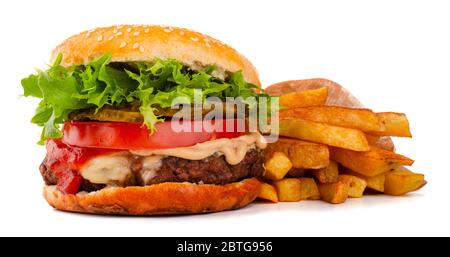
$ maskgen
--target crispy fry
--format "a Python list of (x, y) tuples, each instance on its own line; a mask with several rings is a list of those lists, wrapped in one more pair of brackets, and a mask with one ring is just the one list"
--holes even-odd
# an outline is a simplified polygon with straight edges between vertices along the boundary
[(314, 79), (296, 80), (286, 81), (280, 82), (272, 85), (266, 88), (266, 92), (270, 95), (277, 96), (288, 93), (293, 92), (313, 89), (317, 89), (323, 87), (328, 87), (329, 91), (327, 100), (325, 105), (335, 106), (358, 107), (362, 107), (362, 104), (347, 90), (335, 82), (325, 79)]
[(326, 167), (317, 170), (313, 170), (312, 173), (318, 180), (321, 183), (332, 183), (337, 181), (338, 179), (339, 174), (338, 167), (337, 163), (333, 161), (330, 161), (329, 165)]
[(296, 119), (280, 119), (280, 135), (290, 137), (292, 137), (309, 141), (321, 143), (328, 145), (356, 151), (368, 151), (371, 150), (363, 132), (353, 129), (334, 126), (322, 123), (314, 122), (302, 119)]
[(258, 198), (268, 200), (272, 202), (278, 202), (278, 196), (275, 187), (267, 183), (261, 183), (261, 190), (258, 196)]
[(293, 169), (289, 170), (288, 175), (292, 177), (302, 177), (306, 174), (307, 170), (306, 169), (292, 168)]
[(301, 187), (300, 190), (300, 196), (301, 200), (316, 200), (320, 199), (320, 193), (317, 185), (314, 179), (312, 178), (299, 178)]
[(291, 202), (300, 201), (301, 199), (301, 183), (299, 179), (293, 178), (287, 178), (285, 179), (273, 182), (273, 184), (276, 189), (278, 196), (279, 201), (284, 202)]
[(345, 167), (351, 170), (361, 174), (369, 177), (373, 177), (386, 172), (403, 165), (409, 166), (413, 164), (414, 161), (404, 156), (385, 150), (372, 146), (371, 145), (370, 151), (366, 152), (358, 152), (334, 147), (330, 148), (331, 159), (339, 163)]
[(386, 173), (385, 188), (384, 193), (390, 195), (400, 196), (410, 192), (418, 190), (426, 184), (423, 174), (414, 173), (402, 167), (399, 167), (393, 171)]
[(402, 113), (387, 112), (383, 113), (377, 113), (377, 116), (385, 128), (385, 131), (377, 132), (370, 132), (370, 134), (381, 136), (387, 136), (408, 137), (412, 137), (409, 126), (409, 122), (405, 114)]
[(339, 175), (338, 181), (340, 181), (348, 184), (349, 188), (348, 192), (348, 196), (354, 198), (360, 198), (362, 197), (364, 192), (367, 185), (367, 182), (363, 179), (356, 176), (348, 175)]
[(375, 190), (379, 192), (384, 192), (385, 176), (385, 174), (381, 174), (373, 177), (368, 177), (363, 175), (349, 170), (345, 170), (343, 173), (347, 175), (357, 176), (358, 177), (364, 179), (367, 183), (367, 188), (369, 188)]
[(328, 166), (329, 160), (329, 152), (328, 147), (318, 144), (307, 142), (301, 141), (301, 140), (285, 138), (282, 137), (276, 142), (268, 145), (265, 151), (265, 155), (270, 157), (274, 152), (282, 152), (289, 158), (292, 163), (292, 167), (299, 169), (316, 169)]
[(336, 204), (342, 203), (346, 201), (348, 197), (349, 185), (346, 183), (339, 181), (338, 181), (334, 183), (323, 184), (319, 184), (318, 187), (320, 192), (321, 198), (323, 201), (331, 203)]
[(280, 110), (280, 118), (297, 118), (317, 122), (324, 123), (336, 126), (356, 129), (358, 130), (372, 132), (372, 131), (379, 132), (383, 132), (385, 129), (375, 113), (368, 109), (356, 109), (344, 107), (332, 106), (314, 106), (316, 107), (311, 107), (290, 109)]
[(292, 164), (289, 158), (282, 152), (274, 152), (271, 158), (265, 162), (264, 166), (265, 168), (264, 177), (270, 180), (281, 180), (287, 173), (292, 167)]
[(327, 99), (328, 95), (328, 87), (322, 87), (322, 88), (293, 92), (281, 95), (279, 101), (280, 105), (290, 108), (314, 106), (324, 105)]
[(395, 151), (395, 147), (391, 138), (387, 136), (376, 136), (368, 134), (366, 134), (366, 138), (369, 144), (369, 145), (376, 146), (376, 147), (390, 151)]

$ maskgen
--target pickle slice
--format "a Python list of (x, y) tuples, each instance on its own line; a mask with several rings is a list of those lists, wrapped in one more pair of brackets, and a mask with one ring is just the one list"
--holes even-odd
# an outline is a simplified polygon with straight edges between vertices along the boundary
[[(69, 116), (69, 120), (86, 120), (101, 121), (124, 122), (143, 122), (144, 120), (142, 115), (135, 106), (129, 106), (113, 107), (107, 106), (95, 112), (95, 108), (88, 109), (72, 112)], [(155, 107), (154, 111), (155, 115), (163, 117), (173, 117), (181, 109), (176, 109)], [(191, 112), (191, 119), (194, 119), (194, 113), (196, 109), (200, 108), (202, 113), (202, 117), (203, 117), (212, 110), (210, 109), (204, 109), (200, 107), (192, 107)], [(233, 113), (233, 117), (236, 113), (236, 109), (232, 108), (227, 111)], [(223, 117), (225, 118), (226, 114), (224, 110)]]
[(72, 120), (89, 120), (101, 121), (124, 122), (143, 122), (143, 116), (138, 112), (133, 111), (121, 110), (106, 108), (101, 108), (96, 114), (94, 109), (89, 109), (74, 113), (71, 113), (69, 118)]

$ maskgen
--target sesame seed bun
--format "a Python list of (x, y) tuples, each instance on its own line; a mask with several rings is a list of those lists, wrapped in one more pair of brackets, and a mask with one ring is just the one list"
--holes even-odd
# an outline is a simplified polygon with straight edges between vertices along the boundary
[(69, 38), (62, 43), (53, 50), (51, 61), (53, 62), (60, 52), (63, 56), (62, 64), (66, 66), (75, 65), (82, 65), (108, 52), (112, 53), (112, 62), (152, 61), (156, 58), (167, 59), (174, 59), (178, 60), (194, 69), (198, 69), (210, 65), (216, 65), (218, 69), (217, 75), (222, 78), (228, 72), (235, 72), (241, 70), (246, 81), (260, 86), (260, 83), (257, 71), (253, 65), (241, 54), (229, 46), (220, 41), (203, 34), (185, 29), (173, 27), (152, 26), (142, 25), (120, 25), (116, 26), (99, 28), (84, 32)]
[(189, 214), (215, 212), (240, 208), (246, 206), (256, 198), (259, 193), (261, 184), (255, 177), (238, 182), (224, 185), (217, 185), (205, 184), (201, 185), (189, 183), (177, 183), (171, 182), (139, 187), (112, 187), (89, 193), (83, 192), (76, 194), (65, 194), (57, 190), (55, 186), (45, 186), (43, 192), (44, 196), (50, 205), (59, 210), (74, 212), (98, 214), (129, 215), (151, 215), (174, 214)]

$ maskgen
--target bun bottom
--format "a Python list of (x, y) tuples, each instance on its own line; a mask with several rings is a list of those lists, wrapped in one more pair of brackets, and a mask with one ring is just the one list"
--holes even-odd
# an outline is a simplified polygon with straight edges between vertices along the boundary
[(237, 182), (224, 185), (220, 185), (184, 183), (169, 182), (147, 186), (137, 187), (112, 187), (89, 193), (83, 192), (76, 194), (64, 194), (57, 190), (55, 186), (45, 186), (43, 194), (48, 203), (53, 207), (60, 210), (72, 212), (99, 214), (126, 215), (152, 215), (175, 214), (190, 214), (216, 212), (244, 207), (253, 201), (259, 193), (261, 184), (255, 177)]

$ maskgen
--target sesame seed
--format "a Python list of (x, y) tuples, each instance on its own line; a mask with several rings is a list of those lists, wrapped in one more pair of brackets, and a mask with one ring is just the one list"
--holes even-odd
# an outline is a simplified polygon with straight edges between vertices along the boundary
[(140, 32), (138, 31), (132, 34), (135, 36), (139, 36)]
[(133, 49), (137, 49), (139, 47), (139, 43), (135, 43), (134, 45), (133, 43)]
[(119, 36), (123, 34), (122, 32), (119, 32), (115, 35), (118, 36)]
[(147, 25), (143, 25), (143, 28), (147, 28), (149, 26)]
[(119, 29), (123, 28), (123, 25), (117, 25), (116, 28)]
[(197, 42), (199, 39), (196, 37), (191, 37), (190, 39), (195, 42)]
[(148, 27), (147, 29), (144, 30), (144, 33), (148, 33), (149, 31)]
[(91, 33), (89, 32), (87, 32), (86, 35), (86, 37), (90, 37)]
[(207, 42), (204, 44), (209, 48), (211, 48), (211, 45)]
[(103, 40), (103, 36), (101, 35), (97, 37), (97, 41), (102, 41)]
[(108, 39), (108, 41), (111, 41), (114, 37), (115, 36), (110, 36)]
[(139, 51), (143, 53), (145, 49), (143, 48), (145, 47), (141, 46), (139, 47)]
[(115, 28), (114, 30), (113, 30), (114, 35), (115, 34), (119, 31)]
[(119, 47), (121, 48), (125, 47), (127, 43), (126, 42), (122, 42)]
[(186, 35), (185, 34), (183, 31), (181, 31), (178, 33), (182, 36)]
[(131, 32), (132, 29), (130, 27), (126, 29), (126, 32)]
[(165, 27), (167, 28), (164, 28), (164, 32), (169, 33), (173, 31), (173, 29), (169, 27)]

